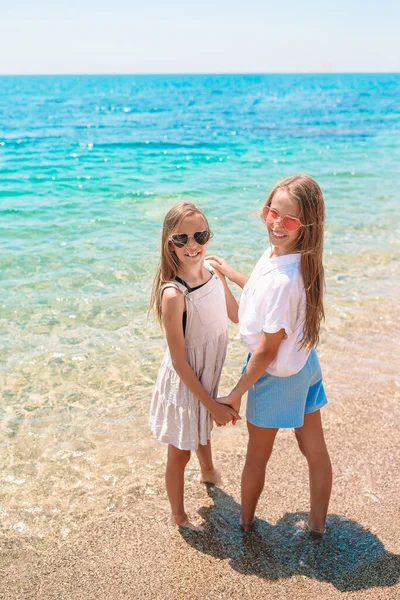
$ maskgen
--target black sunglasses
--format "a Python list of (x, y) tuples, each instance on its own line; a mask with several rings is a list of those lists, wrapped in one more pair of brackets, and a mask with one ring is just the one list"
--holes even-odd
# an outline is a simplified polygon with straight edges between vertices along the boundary
[(205, 245), (211, 238), (213, 234), (208, 230), (196, 232), (192, 235), (182, 234), (175, 234), (170, 237), (170, 240), (176, 247), (181, 248), (188, 243), (189, 239), (193, 237), (196, 243), (200, 245)]

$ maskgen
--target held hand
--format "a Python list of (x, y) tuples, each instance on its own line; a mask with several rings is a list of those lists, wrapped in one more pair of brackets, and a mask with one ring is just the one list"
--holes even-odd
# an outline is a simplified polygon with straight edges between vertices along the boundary
[(225, 276), (232, 281), (232, 277), (236, 271), (223, 259), (215, 255), (211, 256), (205, 258), (210, 264), (214, 268), (218, 270), (221, 274)]
[(211, 412), (214, 419), (218, 425), (225, 425), (231, 421), (235, 420), (235, 422), (241, 418), (237, 412), (230, 406), (225, 406), (217, 402), (216, 402)]
[[(225, 397), (221, 397), (217, 398), (217, 402), (218, 402), (223, 405), (231, 406), (235, 411), (238, 415), (239, 414), (241, 403), (241, 397), (237, 398), (233, 398), (231, 397), (233, 396), (229, 395)], [(235, 425), (238, 419), (233, 419), (231, 424)]]

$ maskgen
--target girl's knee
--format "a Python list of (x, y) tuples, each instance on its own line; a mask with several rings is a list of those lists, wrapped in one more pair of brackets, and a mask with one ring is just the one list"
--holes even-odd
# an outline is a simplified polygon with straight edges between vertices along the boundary
[(178, 456), (178, 462), (186, 466), (190, 459), (191, 455), (190, 451), (182, 451), (182, 454)]
[(245, 462), (245, 466), (242, 474), (246, 473), (247, 475), (251, 473), (254, 474), (263, 474), (266, 472), (267, 462), (260, 460), (248, 460)]
[(326, 445), (318, 411), (317, 417), (315, 417), (316, 412), (306, 416), (305, 421), (303, 426), (295, 429), (295, 434), (298, 444), (300, 450), (307, 459), (308, 460), (318, 460), (322, 459), (328, 455)]
[(296, 429), (295, 430), (295, 434), (298, 445), (301, 452), (305, 457), (306, 455), (306, 454), (301, 438)]
[(304, 449), (304, 454), (309, 464), (320, 464), (330, 462), (329, 455), (325, 444), (315, 445), (312, 444), (305, 448)]
[(269, 451), (265, 452), (248, 452), (246, 459), (246, 467), (254, 469), (265, 469), (267, 465), (269, 459), (272, 453), (272, 447)]
[(323, 444), (323, 446), (315, 450), (315, 459), (319, 461), (320, 462), (330, 463), (330, 457), (327, 448), (325, 444)]
[(170, 445), (168, 448), (168, 461), (182, 466), (186, 466), (189, 461), (192, 453), (188, 450), (182, 450)]

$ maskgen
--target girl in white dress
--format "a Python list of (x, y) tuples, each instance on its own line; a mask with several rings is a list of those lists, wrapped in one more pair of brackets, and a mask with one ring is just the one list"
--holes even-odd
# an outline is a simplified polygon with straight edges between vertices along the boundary
[(196, 451), (201, 470), (200, 482), (217, 484), (218, 474), (213, 465), (210, 438), (213, 420), (220, 426), (240, 418), (234, 408), (217, 403), (219, 379), (226, 354), (227, 340), (227, 318), (238, 323), (238, 306), (226, 283), (225, 277), (204, 262), (207, 245), (212, 236), (206, 216), (194, 203), (181, 202), (171, 208), (164, 219), (162, 235), (160, 264), (153, 285), (151, 304), (165, 332), (168, 346), (159, 371), (150, 409), (150, 429), (159, 441), (168, 444), (168, 455), (165, 478), (167, 491), (171, 507), (173, 523), (183, 526), (190, 525), (184, 509), (184, 472), (192, 451)]

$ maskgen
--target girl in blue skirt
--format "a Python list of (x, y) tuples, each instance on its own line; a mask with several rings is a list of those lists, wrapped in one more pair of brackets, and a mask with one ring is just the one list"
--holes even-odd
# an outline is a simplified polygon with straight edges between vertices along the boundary
[(323, 195), (317, 183), (309, 175), (299, 174), (279, 182), (272, 188), (261, 211), (268, 233), (270, 245), (260, 258), (249, 279), (236, 271), (222, 259), (216, 256), (210, 257), (209, 262), (233, 282), (243, 288), (239, 311), (240, 334), (248, 349), (249, 353), (241, 378), (228, 396), (218, 400), (239, 411), (242, 394), (248, 391), (247, 409), (246, 413), (249, 438), (246, 460), (242, 476), (242, 527), (247, 532), (252, 526), (257, 503), (264, 486), (265, 472), (279, 428), (294, 428), (300, 449), (307, 459), (309, 468), (311, 505), (307, 529), (315, 535), (323, 535), (331, 490), (332, 471), (323, 433), (320, 410), (327, 402), (322, 382), (322, 373), (315, 350), (319, 340), (320, 323), (324, 316), (323, 298), (324, 286), (324, 273), (322, 261), (324, 221), (325, 213)]

